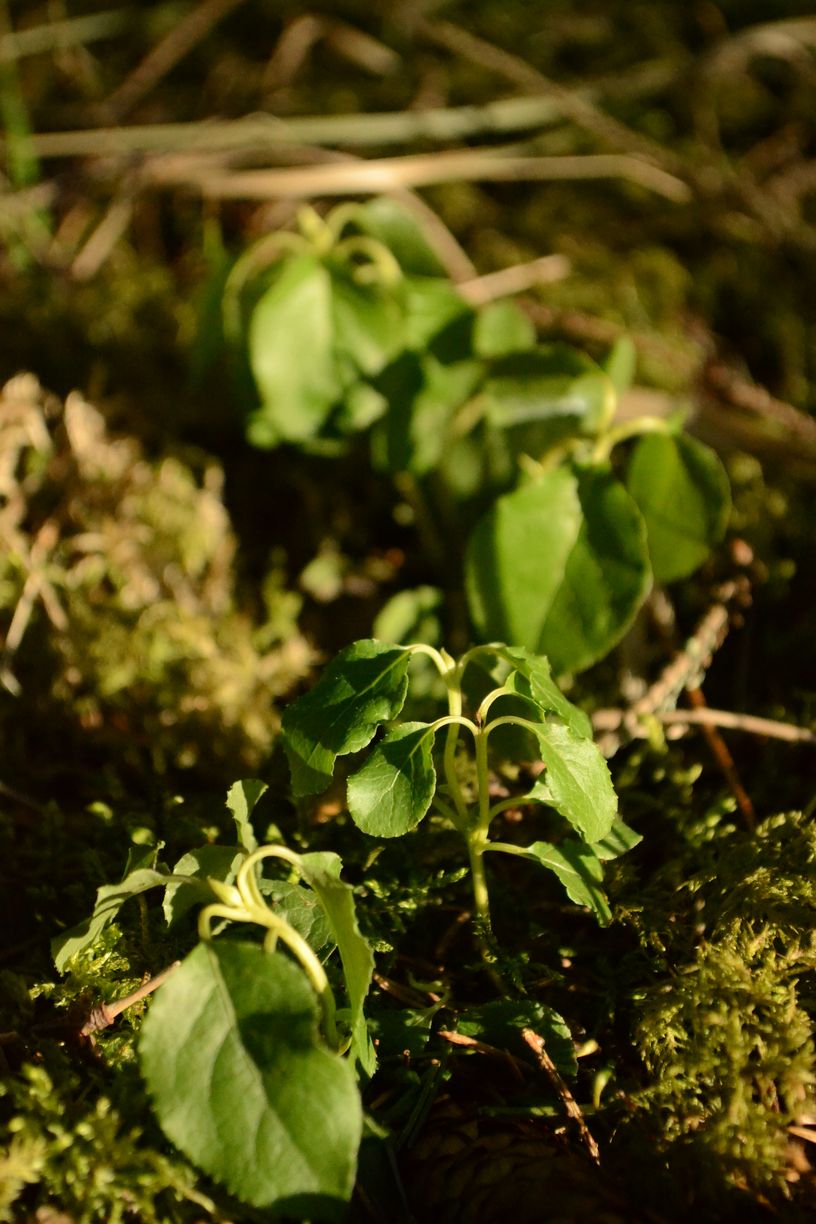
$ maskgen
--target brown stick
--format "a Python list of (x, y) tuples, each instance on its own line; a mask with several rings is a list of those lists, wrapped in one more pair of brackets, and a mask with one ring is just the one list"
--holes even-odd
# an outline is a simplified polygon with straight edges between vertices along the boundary
[(114, 1003), (108, 1004), (102, 1003), (91, 1011), (88, 1019), (79, 1032), (81, 1036), (88, 1036), (112, 1024), (119, 1015), (129, 1007), (149, 995), (161, 986), (178, 967), (181, 962), (177, 961), (158, 974), (151, 978), (136, 990)]
[(210, 32), (215, 25), (244, 0), (202, 0), (158, 42), (136, 68), (106, 101), (105, 108), (117, 119), (121, 119)]
[[(728, 747), (718, 728), (714, 724), (703, 722), (702, 729), (712, 755), (731, 789), (749, 831), (753, 832), (756, 828), (756, 814), (754, 806), (741, 780), (732, 756)], [(693, 709), (699, 711), (707, 708), (707, 702), (701, 689), (696, 686), (686, 686), (686, 695)]]
[(600, 1164), (600, 1150), (586, 1123), (582, 1112), (572, 1093), (547, 1052), (543, 1038), (528, 1027), (522, 1030), (522, 1037), (535, 1054), (540, 1066), (546, 1073), (563, 1104), (566, 1112), (577, 1124), (581, 1138), (594, 1164)]

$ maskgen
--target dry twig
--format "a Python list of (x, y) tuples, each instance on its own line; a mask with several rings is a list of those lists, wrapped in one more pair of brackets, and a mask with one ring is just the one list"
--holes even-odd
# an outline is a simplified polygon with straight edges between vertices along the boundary
[(522, 1037), (535, 1054), (540, 1066), (546, 1073), (562, 1102), (567, 1113), (577, 1124), (581, 1138), (594, 1164), (600, 1164), (600, 1153), (597, 1143), (589, 1130), (581, 1110), (572, 1093), (547, 1052), (543, 1038), (528, 1027), (522, 1030)]

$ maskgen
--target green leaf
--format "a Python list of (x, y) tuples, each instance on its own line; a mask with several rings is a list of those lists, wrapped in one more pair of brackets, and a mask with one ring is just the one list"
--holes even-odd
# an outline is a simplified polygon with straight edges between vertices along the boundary
[(600, 840), (593, 843), (591, 847), (596, 856), (602, 861), (609, 861), (621, 856), (642, 842), (643, 836), (632, 829), (620, 818), (616, 818), (608, 834)]
[(310, 255), (286, 260), (280, 273), (255, 306), (249, 324), (248, 349), (251, 368), (263, 404), (253, 419), (263, 430), (255, 429), (253, 440), (260, 441), (260, 431), (272, 441), (302, 442), (317, 434), (339, 396), (333, 349), (332, 288), (329, 272), (319, 260)]
[(403, 332), (403, 316), (396, 297), (374, 285), (361, 285), (354, 281), (345, 269), (333, 267), (330, 271), (332, 334), (334, 351), (339, 358), (349, 358), (356, 370), (369, 377), (377, 374), (391, 357), (402, 348)]
[(388, 838), (401, 836), (416, 827), (429, 809), (436, 787), (436, 776), (432, 756), (434, 732), (427, 724), (408, 722), (390, 730), (371, 752), (366, 762), (348, 781), (348, 807), (356, 826), (369, 835)]
[(341, 958), (349, 1005), (349, 1025), (352, 1035), (352, 1052), (365, 1075), (372, 1075), (376, 1067), (376, 1056), (368, 1035), (363, 1008), (369, 989), (374, 968), (374, 959), (370, 946), (360, 932), (356, 913), (353, 888), (340, 879), (341, 861), (336, 854), (329, 852), (315, 852), (300, 856), (300, 866), (304, 879), (316, 893), (325, 911)]
[[(170, 926), (199, 901), (205, 903), (214, 899), (211, 891), (206, 882), (209, 877), (224, 882), (232, 882), (242, 861), (246, 857), (245, 850), (238, 847), (207, 844), (188, 852), (179, 859), (173, 870), (173, 874), (196, 878), (187, 884), (176, 881), (166, 884), (163, 906), (165, 920)], [(195, 880), (200, 881), (200, 886), (195, 888)]]
[(469, 1008), (460, 1015), (456, 1024), (456, 1031), (464, 1035), (508, 1051), (517, 1056), (531, 1058), (531, 1050), (521, 1035), (524, 1028), (529, 1028), (544, 1039), (546, 1050), (563, 1076), (575, 1077), (578, 1069), (573, 1040), (565, 1021), (557, 1012), (543, 1004), (529, 1000), (500, 999), (477, 1007)]
[(525, 429), (519, 441), (520, 448), (537, 458), (550, 446), (568, 436), (592, 434), (609, 418), (614, 409), (614, 389), (608, 376), (593, 362), (567, 345), (555, 344), (501, 358), (494, 362), (484, 388), (487, 417), (493, 425), (504, 430)]
[(482, 358), (497, 358), (533, 348), (536, 343), (536, 329), (531, 319), (513, 301), (505, 300), (489, 304), (479, 311), (475, 322), (473, 343), (475, 353)]
[(421, 642), (435, 646), (441, 643), (441, 627), (440, 616), (444, 607), (444, 594), (438, 587), (424, 585), (419, 587), (401, 590), (391, 597), (381, 609), (374, 622), (374, 635), (377, 639), (394, 644)]
[(633, 383), (636, 371), (637, 361), (637, 352), (634, 344), (629, 336), (623, 335), (617, 339), (605, 357), (600, 363), (601, 367), (608, 375), (618, 395), (622, 395)]
[(426, 239), (421, 227), (407, 210), (386, 197), (377, 197), (358, 207), (354, 218), (355, 224), (364, 232), (384, 243), (390, 250), (406, 273), (439, 278), (445, 277), (445, 270), (437, 255)]
[(543, 713), (554, 713), (578, 735), (591, 739), (593, 734), (591, 721), (585, 713), (566, 698), (552, 677), (552, 672), (548, 659), (541, 655), (532, 654), (520, 647), (507, 647), (502, 645), (495, 648), (496, 654), (512, 663), (516, 670), (509, 675), (504, 684), (512, 691), (530, 697)]
[(369, 743), (381, 723), (396, 718), (403, 706), (407, 690), (407, 671), (410, 654), (405, 649), (368, 639), (354, 643), (335, 657), (313, 689), (288, 707), (283, 716), (283, 739), (291, 770), (293, 789), (296, 796), (318, 793), (326, 788), (331, 780), (337, 756), (357, 751)]
[(593, 741), (578, 735), (567, 726), (554, 721), (533, 725), (530, 729), (538, 740), (546, 771), (527, 796), (549, 804), (579, 832), (586, 842), (595, 843), (607, 837), (613, 825), (617, 812), (617, 798), (606, 761)]
[(143, 1024), (140, 1040), (141, 1065), (161, 1126), (170, 1140), (206, 1173), (222, 1183), (241, 1201), (299, 1217), (341, 1218), (341, 1206), (351, 1195), (363, 1116), (352, 1067), (318, 1042), (316, 998), (300, 969), (282, 955), (270, 956), (256, 945), (237, 941), (199, 944), (159, 991)]
[(402, 292), (405, 314), (405, 346), (422, 354), (434, 337), (458, 320), (472, 319), (472, 309), (447, 279), (410, 276), (403, 281)]
[(730, 495), (728, 477), (718, 457), (709, 447), (685, 435), (650, 434), (639, 439), (630, 462), (627, 485), (645, 520), (652, 568), (657, 582), (670, 582), (690, 575), (708, 556), (712, 547), (724, 534), (730, 509)]
[(388, 401), (389, 409), (383, 424), (377, 448), (379, 464), (392, 472), (410, 471), (415, 475), (423, 475), (438, 464), (449, 440), (449, 428), (455, 413), (473, 393), (481, 376), (481, 365), (472, 361), (459, 361), (446, 364), (429, 354), (420, 356), (412, 353), (403, 353), (384, 373), (378, 384), (378, 389)]
[(314, 891), (293, 882), (263, 878), (259, 882), (260, 891), (272, 901), (274, 912), (285, 919), (307, 942), (315, 953), (325, 955), (336, 946), (331, 923)]
[(473, 530), (465, 555), (465, 581), (470, 612), (478, 635), (484, 640), (499, 640), (537, 651), (545, 628), (548, 611), (555, 598), (572, 548), (578, 537), (583, 518), (576, 479), (567, 468), (559, 468), (538, 481), (525, 485), (498, 499)]
[(524, 849), (522, 856), (540, 864), (553, 872), (563, 885), (569, 898), (575, 903), (586, 907), (592, 911), (600, 925), (605, 926), (611, 922), (612, 916), (607, 899), (602, 887), (603, 871), (600, 861), (589, 846), (572, 839), (566, 839), (557, 846), (544, 842), (537, 842)]
[(253, 852), (258, 844), (253, 831), (250, 818), (257, 803), (268, 788), (266, 783), (254, 778), (237, 781), (230, 788), (227, 795), (226, 804), (233, 816), (236, 826), (239, 844), (249, 853)]
[(581, 670), (604, 656), (623, 635), (650, 587), (650, 572), (643, 521), (631, 497), (606, 469), (592, 468), (575, 470), (562, 466), (500, 498), (476, 526), (465, 553), (465, 577), (468, 602), (477, 633), (484, 640), (502, 640), (548, 657), (556, 673)]
[(101, 886), (97, 891), (96, 900), (93, 912), (90, 917), (52, 940), (51, 948), (55, 966), (60, 973), (64, 972), (71, 957), (78, 952), (93, 944), (100, 933), (117, 915), (121, 907), (126, 901), (155, 887), (168, 885), (174, 878), (170, 873), (149, 868), (140, 868), (128, 873), (121, 883)]

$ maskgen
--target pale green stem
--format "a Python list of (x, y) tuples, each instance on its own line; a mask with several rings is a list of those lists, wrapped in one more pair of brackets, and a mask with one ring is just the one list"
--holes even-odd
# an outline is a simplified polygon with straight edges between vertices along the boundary
[(376, 270), (382, 284), (390, 287), (398, 284), (402, 277), (402, 272), (399, 264), (388, 248), (379, 240), (363, 235), (357, 235), (338, 241), (333, 251), (338, 257), (347, 258), (359, 253), (366, 256)]
[(261, 896), (254, 872), (255, 865), (263, 859), (273, 857), (280, 858), (300, 868), (299, 856), (285, 847), (275, 846), (262, 846), (247, 857), (241, 865), (236, 878), (236, 888), (245, 906), (211, 905), (202, 910), (199, 920), (199, 932), (202, 939), (211, 939), (211, 917), (222, 917), (232, 921), (246, 921), (265, 927), (268, 933), (264, 942), (265, 951), (273, 952), (278, 938), (286, 945), (303, 968), (321, 1004), (324, 1033), (328, 1042), (336, 1048), (340, 1047), (335, 1018), (336, 1008), (334, 996), (323, 966), (305, 939), (282, 917), (273, 913)]
[(615, 428), (609, 430), (597, 439), (592, 455), (593, 461), (597, 463), (605, 462), (609, 457), (614, 447), (629, 438), (649, 433), (660, 433), (667, 434), (673, 432), (673, 425), (663, 417), (644, 416), (631, 421), (623, 423)]

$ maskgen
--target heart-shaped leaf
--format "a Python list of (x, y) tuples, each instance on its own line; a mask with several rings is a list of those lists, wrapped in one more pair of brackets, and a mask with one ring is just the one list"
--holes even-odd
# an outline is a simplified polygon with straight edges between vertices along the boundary
[(317, 1001), (302, 972), (283, 955), (269, 956), (257, 945), (236, 941), (199, 944), (158, 992), (141, 1030), (140, 1047), (142, 1070), (163, 1131), (203, 1171), (224, 1184), (241, 1200), (257, 1207), (271, 1207), (299, 1218), (338, 1218), (351, 1192), (362, 1125), (362, 1112), (352, 1067), (321, 1044), (317, 1034)]
[(466, 551), (465, 570), (467, 596), (475, 628), (482, 639), (502, 640), (547, 656), (557, 673), (581, 670), (605, 655), (624, 633), (650, 587), (650, 570), (643, 521), (634, 502), (606, 468), (571, 469), (562, 466), (500, 498), (476, 526)]
[(730, 495), (728, 477), (718, 457), (709, 447), (686, 435), (650, 434), (638, 441), (629, 465), (627, 485), (646, 523), (649, 553), (655, 578), (658, 582), (670, 582), (688, 576), (706, 559), (712, 547), (724, 534), (730, 509)]

